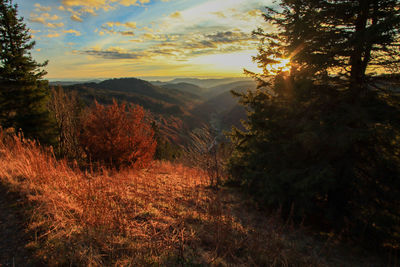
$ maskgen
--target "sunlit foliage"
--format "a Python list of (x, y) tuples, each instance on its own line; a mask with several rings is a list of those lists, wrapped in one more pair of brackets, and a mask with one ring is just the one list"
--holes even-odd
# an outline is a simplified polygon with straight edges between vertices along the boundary
[(88, 157), (92, 161), (97, 161), (114, 166), (119, 167), (124, 165), (139, 168), (146, 166), (153, 158), (156, 147), (156, 142), (153, 137), (154, 133), (149, 122), (146, 121), (145, 112), (143, 108), (139, 106), (128, 106), (124, 104), (119, 105), (115, 100), (113, 104), (109, 106), (104, 106), (96, 102), (94, 104), (82, 122), (82, 132), (79, 137), (82, 146)]

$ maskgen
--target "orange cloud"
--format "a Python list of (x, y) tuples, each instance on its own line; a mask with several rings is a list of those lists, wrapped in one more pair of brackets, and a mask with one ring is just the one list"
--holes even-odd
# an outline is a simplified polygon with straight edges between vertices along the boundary
[(172, 18), (178, 19), (183, 17), (182, 16), (180, 12), (178, 11), (175, 12), (170, 15), (171, 19)]
[(56, 32), (54, 32), (47, 34), (46, 37), (51, 38), (59, 37), (60, 35), (60, 34)]
[(80, 32), (72, 29), (68, 30), (64, 30), (63, 33), (68, 33), (75, 34), (75, 36), (79, 36), (82, 34)]
[(29, 21), (33, 22), (40, 23), (50, 28), (56, 28), (64, 26), (64, 23), (60, 22), (61, 23), (49, 22), (47, 21), (54, 21), (62, 19), (59, 16), (55, 15), (50, 15), (49, 13), (45, 13), (39, 14), (31, 13), (30, 16)]
[(76, 6), (87, 6), (92, 7), (99, 8), (107, 4), (107, 1), (105, 0), (62, 0), (62, 4), (65, 6), (71, 7)]
[(77, 6), (86, 7), (92, 7), (98, 9), (103, 8), (101, 9), (107, 10), (112, 9), (112, 5), (115, 4), (126, 6), (138, 5), (138, 3), (143, 4), (148, 3), (151, 1), (149, 0), (62, 0), (62, 5), (69, 7), (79, 7)]
[(71, 17), (71, 20), (79, 22), (83, 22), (82, 18), (75, 14), (73, 15), (71, 15), (70, 19)]
[(110, 28), (111, 28), (115, 26), (124, 27), (134, 29), (136, 29), (136, 22), (128, 22), (124, 23), (118, 22), (107, 22), (102, 26), (106, 26)]
[(35, 11), (38, 12), (44, 11), (47, 12), (51, 11), (51, 7), (47, 6), (46, 8), (46, 6), (42, 6), (38, 3), (37, 2), (34, 6), (36, 7)]

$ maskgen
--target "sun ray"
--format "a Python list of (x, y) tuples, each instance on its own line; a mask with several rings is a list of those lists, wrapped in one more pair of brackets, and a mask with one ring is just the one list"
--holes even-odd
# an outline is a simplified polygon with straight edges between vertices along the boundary
[(289, 72), (291, 67), (291, 63), (289, 58), (286, 58), (282, 59), (273, 59), (279, 61), (279, 63), (274, 64), (270, 64), (266, 66), (266, 70), (270, 73), (273, 74), (277, 74), (283, 72)]

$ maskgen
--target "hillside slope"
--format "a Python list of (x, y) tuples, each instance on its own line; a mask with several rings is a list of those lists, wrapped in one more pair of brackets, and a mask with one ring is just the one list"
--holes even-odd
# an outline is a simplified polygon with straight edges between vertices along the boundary
[(132, 78), (126, 78), (122, 79), (114, 79), (108, 80), (98, 83), (87, 83), (63, 87), (67, 91), (76, 91), (86, 104), (91, 105), (95, 99), (102, 104), (111, 104), (113, 99), (126, 102), (140, 105), (150, 112), (152, 118), (158, 125), (162, 134), (169, 140), (179, 144), (185, 143), (187, 138), (187, 133), (197, 126), (204, 123), (202, 118), (191, 112), (192, 108), (202, 102), (200, 97), (194, 94), (187, 92), (183, 92), (176, 89), (169, 89), (157, 86), (143, 80)]
[[(69, 167), (66, 162), (56, 160), (51, 153), (26, 140), (5, 135), (0, 131), (0, 183), (21, 197), (27, 216), (25, 230), (22, 224), (15, 228), (15, 235), (5, 235), (9, 244), (19, 237), (18, 231), (27, 231), (32, 241), (25, 244), (21, 239), (19, 245), (34, 249), (31, 260), (42, 261), (47, 265), (58, 266), (254, 266), (381, 266), (380, 262), (369, 255), (355, 254), (351, 249), (344, 251), (336, 248), (330, 243), (319, 241), (272, 216), (258, 211), (249, 198), (230, 188), (214, 190), (209, 187), (209, 180), (204, 171), (166, 162), (154, 162), (150, 169), (138, 170), (111, 171), (104, 169), (97, 173)], [(11, 260), (1, 258), (2, 264)]]
[(253, 81), (253, 79), (252, 78), (242, 77), (237, 77), (235, 78), (228, 78), (212, 79), (208, 79), (188, 78), (179, 78), (169, 81), (168, 83), (176, 84), (177, 83), (188, 83), (196, 85), (203, 88), (210, 88), (225, 84), (237, 82), (248, 81)]
[(165, 83), (160, 86), (171, 90), (178, 90), (182, 92), (188, 93), (193, 95), (193, 97), (197, 97), (198, 98), (203, 95), (207, 92), (207, 89), (206, 89), (190, 83), (175, 83), (177, 84), (169, 83)]
[[(244, 109), (237, 104), (238, 99), (231, 95), (230, 90), (235, 90), (241, 92), (246, 90), (255, 88), (255, 82), (241, 79), (211, 79), (207, 80), (191, 79), (185, 79), (173, 80), (177, 83), (156, 83), (156, 85), (146, 81), (134, 78), (124, 78), (106, 80), (99, 83), (86, 83), (73, 85), (63, 87), (68, 91), (77, 91), (79, 95), (88, 106), (95, 100), (103, 104), (111, 104), (113, 98), (117, 100), (141, 105), (152, 114), (153, 120), (156, 121), (160, 129), (161, 134), (174, 143), (181, 144), (188, 142), (189, 132), (207, 123), (214, 123), (221, 124), (220, 130), (230, 129), (232, 125), (240, 126), (240, 120), (245, 118), (245, 114)], [(194, 84), (187, 83), (183, 81), (194, 81), (199, 84), (204, 84), (209, 85), (220, 84), (218, 86), (207, 89)]]
[(233, 126), (241, 128), (242, 127), (241, 120), (245, 120), (247, 118), (245, 108), (238, 103), (238, 98), (232, 95), (231, 90), (238, 92), (244, 92), (248, 90), (254, 90), (256, 86), (254, 82), (235, 82), (213, 88), (209, 90), (213, 90), (208, 93), (209, 98), (202, 103), (194, 107), (192, 111), (204, 120), (212, 122), (215, 129), (220, 132), (226, 130), (230, 130)]

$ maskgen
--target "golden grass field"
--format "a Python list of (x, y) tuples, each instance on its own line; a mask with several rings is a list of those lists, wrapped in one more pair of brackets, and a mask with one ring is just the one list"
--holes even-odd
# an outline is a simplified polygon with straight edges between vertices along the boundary
[(303, 236), (299, 239), (300, 232), (281, 222), (277, 216), (265, 216), (254, 208), (254, 203), (245, 196), (232, 189), (224, 188), (217, 190), (210, 188), (208, 176), (201, 170), (167, 162), (153, 162), (148, 169), (111, 171), (99, 168), (95, 171), (83, 171), (65, 161), (55, 159), (50, 149), (46, 151), (36, 144), (17, 136), (11, 136), (1, 133), (0, 142), (0, 182), (7, 187), (9, 191), (16, 192), (22, 197), (27, 231), (32, 237), (29, 243), (21, 244), (32, 251), (31, 264), (45, 264), (51, 266), (250, 266), (326, 266), (326, 246)]

